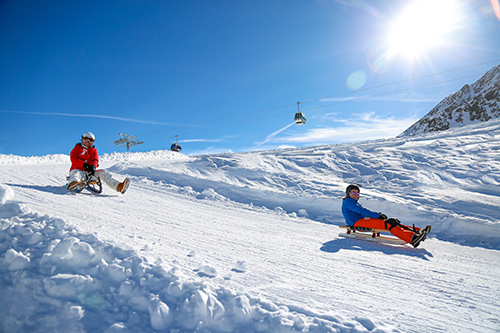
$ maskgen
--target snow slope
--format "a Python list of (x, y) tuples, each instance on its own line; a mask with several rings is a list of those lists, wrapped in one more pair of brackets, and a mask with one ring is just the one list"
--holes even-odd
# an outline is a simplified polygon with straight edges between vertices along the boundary
[[(321, 332), (496, 332), (500, 330), (500, 209), (500, 122), (496, 121), (423, 136), (308, 148), (219, 155), (187, 156), (167, 151), (103, 155), (100, 163), (119, 179), (129, 176), (133, 184), (124, 196), (105, 188), (102, 194), (70, 193), (63, 187), (70, 160), (67, 155), (25, 157), (0, 155), (0, 332), (287, 332), (298, 331)], [(341, 197), (348, 182), (362, 185), (361, 201), (364, 206), (398, 218), (408, 224), (432, 225), (431, 236), (419, 247), (382, 245), (339, 237)]]

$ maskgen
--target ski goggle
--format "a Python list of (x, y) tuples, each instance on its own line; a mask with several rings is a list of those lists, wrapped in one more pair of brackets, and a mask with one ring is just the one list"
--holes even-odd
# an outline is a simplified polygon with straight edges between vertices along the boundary
[(83, 140), (88, 140), (86, 141), (94, 142), (95, 140), (91, 138), (87, 137), (84, 137)]
[(354, 191), (350, 192), (352, 195), (358, 195), (361, 193), (359, 192)]

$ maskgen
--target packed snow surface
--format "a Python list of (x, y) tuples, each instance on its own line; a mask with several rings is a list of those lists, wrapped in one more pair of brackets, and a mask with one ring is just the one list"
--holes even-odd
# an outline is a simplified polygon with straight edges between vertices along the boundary
[[(295, 149), (218, 155), (188, 156), (170, 151), (101, 155), (101, 167), (106, 168), (119, 180), (129, 176), (133, 184), (124, 196), (105, 186), (102, 194), (68, 192), (64, 187), (69, 165), (69, 155), (26, 157), (0, 154), (0, 332), (326, 332), (500, 332), (500, 122), (491, 122), (422, 136)], [(433, 225), (430, 237), (416, 249), (408, 245), (389, 245), (339, 237), (343, 220), (339, 209), (346, 185), (352, 183), (361, 184), (361, 203), (368, 208), (418, 226)]]

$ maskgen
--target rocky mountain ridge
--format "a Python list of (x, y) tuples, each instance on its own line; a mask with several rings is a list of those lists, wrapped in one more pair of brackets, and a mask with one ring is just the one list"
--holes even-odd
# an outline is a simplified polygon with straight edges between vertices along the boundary
[(422, 118), (403, 132), (399, 137), (416, 135), (424, 133), (446, 130), (453, 127), (460, 127), (472, 123), (482, 122), (500, 118), (500, 64), (490, 70), (472, 85), (467, 84), (458, 91), (450, 95), (444, 99)]

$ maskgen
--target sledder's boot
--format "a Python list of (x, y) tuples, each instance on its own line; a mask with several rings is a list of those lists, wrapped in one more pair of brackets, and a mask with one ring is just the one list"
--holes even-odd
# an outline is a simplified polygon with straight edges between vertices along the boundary
[(424, 241), (429, 233), (430, 233), (431, 227), (430, 225), (429, 225), (424, 228), (425, 229), (420, 230), (420, 233), (425, 235), (423, 239), (420, 241)]
[(68, 190), (73, 191), (77, 191), (81, 189), (86, 186), (86, 182), (84, 181), (72, 181), (71, 183), (67, 185)]
[(411, 245), (415, 247), (413, 248), (417, 248), (421, 242), (425, 240), (427, 236), (430, 231), (431, 227), (429, 226), (427, 226), (418, 233), (413, 236), (411, 240)]
[(123, 194), (126, 192), (130, 184), (130, 180), (129, 178), (125, 178), (125, 180), (119, 184), (118, 183), (117, 190), (117, 191)]
[(425, 234), (414, 234), (411, 240), (411, 245), (415, 248), (417, 248), (422, 240), (425, 236)]

